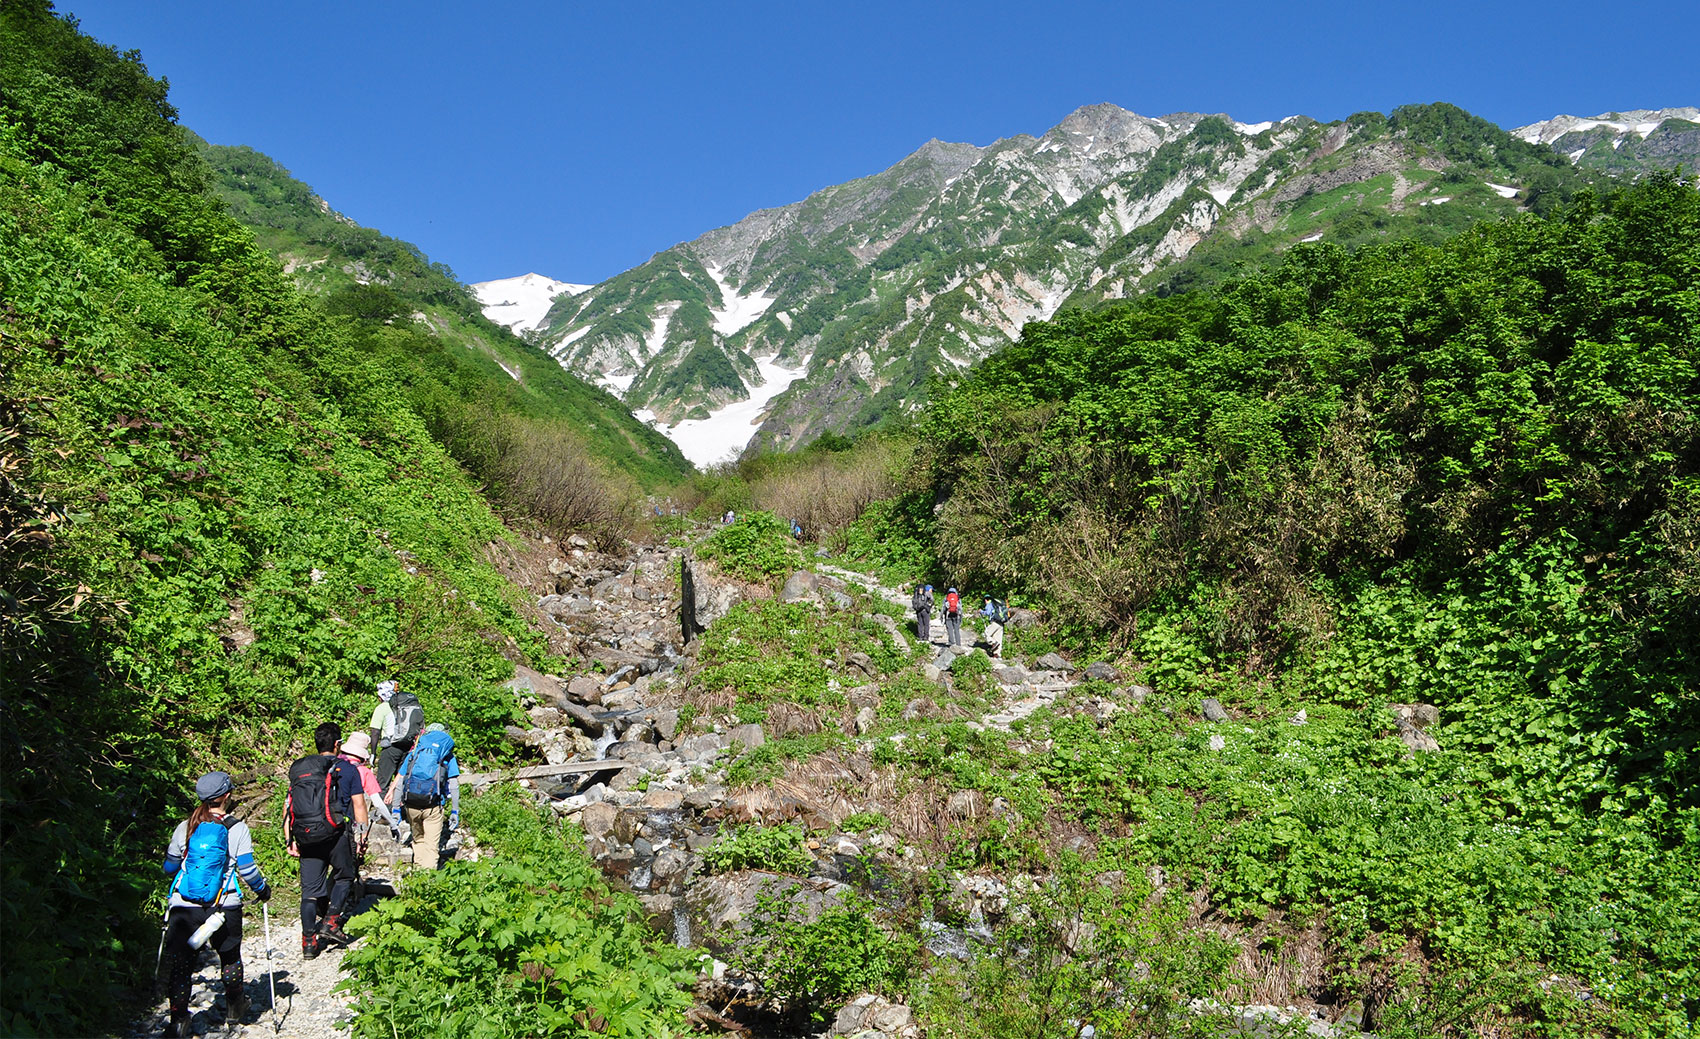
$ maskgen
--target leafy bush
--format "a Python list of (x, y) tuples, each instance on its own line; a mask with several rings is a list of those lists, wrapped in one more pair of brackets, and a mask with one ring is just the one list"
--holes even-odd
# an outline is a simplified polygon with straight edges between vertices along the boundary
[(411, 1036), (668, 1036), (684, 1030), (683, 1012), (692, 1002), (684, 987), (693, 983), (699, 955), (661, 942), (649, 933), (634, 897), (610, 893), (574, 831), (567, 833), (510, 787), (467, 802), (467, 824), (496, 852), (497, 858), (452, 863), (444, 870), (412, 875), (402, 893), (349, 922), (349, 931), (367, 940), (344, 956), (343, 967), (353, 975), (343, 986), (356, 992), (353, 1034), (371, 1039)]
[(714, 561), (726, 572), (751, 582), (772, 583), (801, 567), (802, 557), (788, 526), (770, 512), (738, 513), (735, 523), (722, 526), (701, 544), (697, 553), (701, 558)]
[(711, 872), (722, 873), (746, 869), (761, 869), (784, 873), (805, 874), (812, 862), (803, 844), (803, 831), (793, 824), (766, 826), (750, 824), (722, 834), (703, 855), (704, 864)]
[(806, 922), (798, 918), (786, 891), (762, 895), (750, 920), (750, 939), (735, 952), (734, 965), (760, 978), (767, 993), (780, 1001), (794, 1019), (807, 1023), (812, 1031), (827, 1023), (848, 997), (867, 991), (901, 998), (917, 965), (919, 946), (914, 937), (879, 923), (875, 906), (865, 898), (850, 892), (840, 902), (823, 909), (818, 918)]
[(880, 674), (889, 674), (907, 661), (894, 650), (884, 630), (851, 610), (826, 613), (808, 604), (763, 600), (740, 603), (704, 634), (696, 685), (709, 694), (732, 690), (741, 721), (762, 721), (769, 704), (782, 702), (807, 708), (843, 705), (845, 696), (833, 688), (833, 676), (852, 652), (866, 653)]

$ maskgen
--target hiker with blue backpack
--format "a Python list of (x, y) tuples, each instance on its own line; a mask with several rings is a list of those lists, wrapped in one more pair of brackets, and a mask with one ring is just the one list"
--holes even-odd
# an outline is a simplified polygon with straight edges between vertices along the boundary
[(243, 913), (239, 878), (263, 904), (273, 893), (254, 858), (251, 832), (246, 823), (228, 814), (233, 784), (227, 772), (211, 772), (199, 777), (195, 791), (199, 804), (173, 832), (163, 863), (163, 872), (171, 878), (162, 948), (168, 967), (169, 1021), (163, 1033), (166, 1037), (191, 1035), (191, 974), (198, 949), (210, 942), (220, 958), (226, 1022), (240, 1022), (251, 1005), (244, 991), (241, 952)]
[(459, 827), (459, 768), (454, 753), (454, 742), (441, 723), (432, 723), (427, 726), (403, 761), (388, 794), (389, 803), (401, 805), (413, 835), (414, 863), (417, 868), (436, 869), (439, 863), (439, 850), (444, 832), (444, 800), (450, 802), (448, 828), (451, 833)]
[(1005, 627), (1009, 619), (1007, 603), (1002, 600), (987, 598), (984, 606), (980, 612), (985, 621), (984, 633), (988, 644), (990, 657), (1000, 658), (1003, 654)]
[(285, 809), (287, 852), (300, 859), (302, 948), (303, 959), (313, 959), (330, 944), (347, 945), (354, 940), (340, 929), (350, 910), (348, 903), (357, 877), (356, 862), (365, 853), (369, 829), (368, 814), (359, 771), (354, 763), (336, 756), (341, 737), (340, 725), (326, 721), (313, 731), (317, 753), (299, 759), (289, 767), (289, 793)]

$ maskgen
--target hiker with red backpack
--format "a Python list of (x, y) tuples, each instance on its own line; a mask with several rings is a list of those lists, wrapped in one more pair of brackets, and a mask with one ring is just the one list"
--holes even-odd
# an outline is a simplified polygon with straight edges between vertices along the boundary
[(955, 587), (950, 587), (945, 598), (945, 608), (943, 616), (947, 637), (947, 645), (961, 647), (961, 601), (959, 593)]
[(388, 793), (390, 804), (400, 804), (413, 833), (414, 865), (424, 869), (436, 869), (439, 863), (439, 849), (444, 831), (443, 804), (446, 798), (452, 807), (448, 817), (448, 830), (452, 833), (459, 826), (459, 768), (454, 753), (454, 741), (440, 722), (428, 725), (402, 763)]
[(369, 829), (368, 815), (357, 765), (336, 756), (341, 737), (340, 725), (326, 721), (314, 730), (316, 754), (298, 759), (289, 768), (289, 794), (285, 812), (288, 852), (300, 860), (302, 949), (303, 959), (314, 959), (328, 944), (349, 945), (353, 939), (340, 929), (348, 914), (348, 902), (356, 877), (356, 860), (365, 853)]
[(197, 949), (210, 942), (219, 955), (227, 1023), (241, 1022), (251, 1004), (243, 988), (241, 949), (243, 914), (239, 878), (263, 904), (273, 893), (254, 858), (251, 831), (245, 822), (228, 814), (233, 784), (227, 772), (210, 772), (199, 778), (195, 791), (199, 804), (173, 832), (163, 863), (163, 872), (171, 878), (163, 948), (168, 968), (169, 1021), (164, 1036), (191, 1036), (191, 974)]

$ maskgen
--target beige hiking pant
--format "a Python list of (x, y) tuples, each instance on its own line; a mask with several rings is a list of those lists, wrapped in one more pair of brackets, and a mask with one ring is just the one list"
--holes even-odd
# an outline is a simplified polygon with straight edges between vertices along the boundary
[(404, 809), (409, 826), (412, 832), (415, 868), (436, 869), (439, 862), (439, 854), (443, 833), (445, 818), (445, 807), (441, 804), (423, 809), (408, 807)]

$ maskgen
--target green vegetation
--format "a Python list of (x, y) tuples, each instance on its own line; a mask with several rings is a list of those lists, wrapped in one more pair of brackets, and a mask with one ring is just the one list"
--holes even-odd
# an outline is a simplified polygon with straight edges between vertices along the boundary
[(667, 1036), (683, 1032), (699, 955), (667, 944), (648, 932), (636, 897), (612, 893), (584, 853), (581, 833), (562, 830), (552, 817), (511, 786), (467, 802), (467, 823), (493, 857), (411, 877), (401, 897), (387, 899), (349, 923), (350, 932), (366, 939), (343, 958), (358, 997), (352, 1033), (366, 1039), (442, 1036)]
[(748, 869), (756, 869), (803, 875), (807, 873), (812, 860), (803, 846), (804, 834), (798, 826), (786, 824), (774, 826), (745, 825), (723, 834), (703, 855), (703, 862), (711, 872), (722, 873)]
[(721, 527), (701, 543), (697, 553), (700, 558), (716, 562), (723, 571), (748, 581), (770, 584), (800, 568), (802, 557), (788, 524), (769, 512), (755, 511), (737, 514), (735, 522)]
[(807, 708), (840, 706), (844, 696), (833, 688), (832, 675), (843, 671), (851, 653), (864, 653), (879, 674), (889, 674), (908, 661), (896, 652), (883, 628), (852, 610), (824, 612), (812, 604), (761, 600), (740, 603), (704, 634), (697, 685), (710, 693), (727, 690), (735, 692), (740, 721), (763, 721), (769, 704), (782, 703)]
[(917, 965), (920, 945), (911, 935), (890, 931), (876, 921), (873, 903), (851, 892), (822, 910), (814, 920), (799, 920), (785, 890), (762, 895), (749, 923), (752, 938), (738, 949), (735, 966), (763, 978), (764, 988), (778, 999), (794, 1020), (815, 1030), (831, 1024), (833, 1013), (850, 998), (862, 993), (901, 995)]

